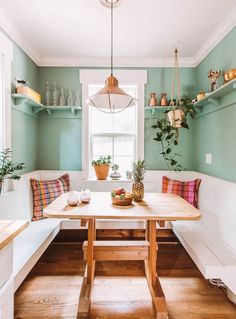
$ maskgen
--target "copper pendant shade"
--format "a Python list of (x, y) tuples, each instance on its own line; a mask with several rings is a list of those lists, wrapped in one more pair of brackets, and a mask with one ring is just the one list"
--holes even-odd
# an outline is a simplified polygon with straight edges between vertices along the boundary
[(105, 87), (100, 90), (92, 96), (88, 97), (87, 102), (88, 105), (98, 108), (101, 111), (107, 113), (117, 113), (122, 111), (128, 107), (134, 106), (136, 103), (136, 98), (132, 97), (119, 87), (118, 83), (118, 79), (113, 75), (113, 4), (118, 2), (120, 0), (109, 0), (111, 11), (111, 75), (106, 79), (105, 83)]

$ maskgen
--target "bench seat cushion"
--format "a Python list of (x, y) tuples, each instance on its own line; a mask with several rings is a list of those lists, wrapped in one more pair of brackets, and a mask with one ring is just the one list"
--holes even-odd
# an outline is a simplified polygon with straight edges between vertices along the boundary
[(223, 282), (224, 274), (230, 269), (236, 273), (236, 251), (224, 242), (221, 237), (214, 233), (201, 221), (178, 221), (173, 223), (173, 229), (175, 233), (196, 264), (206, 279), (217, 278), (221, 279)]
[(60, 229), (61, 219), (44, 219), (36, 222), (31, 222), (28, 227), (15, 238), (13, 244), (13, 274), (15, 277), (15, 290), (17, 289), (32, 268), (46, 249), (53, 239), (56, 236)]

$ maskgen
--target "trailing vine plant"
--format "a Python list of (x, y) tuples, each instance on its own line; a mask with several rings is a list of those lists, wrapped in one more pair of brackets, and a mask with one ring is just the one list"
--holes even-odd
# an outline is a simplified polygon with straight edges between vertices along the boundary
[[(181, 89), (179, 73), (178, 60), (178, 52), (177, 47), (174, 52), (174, 62), (172, 84), (171, 93), (171, 97), (169, 110), (165, 111), (160, 117), (156, 119), (156, 123), (151, 127), (157, 131), (154, 140), (160, 142), (162, 150), (161, 154), (166, 162), (169, 169), (173, 169), (177, 171), (183, 170), (183, 166), (178, 162), (178, 157), (182, 155), (174, 152), (175, 147), (179, 144), (179, 129), (184, 128), (189, 130), (188, 119), (188, 115), (193, 116), (194, 111), (191, 101), (188, 97), (184, 96), (181, 99)], [(174, 99), (175, 89), (175, 82), (177, 82), (177, 100)]]
[[(156, 117), (156, 121), (152, 127), (156, 131), (156, 135), (154, 140), (161, 143), (161, 154), (167, 164), (168, 168), (177, 171), (182, 171), (183, 167), (181, 163), (179, 163), (179, 157), (182, 155), (175, 152), (175, 148), (179, 143), (180, 128), (189, 129), (188, 120), (190, 114), (192, 118), (194, 113), (193, 106), (190, 99), (184, 95), (179, 101), (178, 105), (175, 105), (170, 108), (170, 110), (165, 111), (162, 115), (157, 118)], [(167, 114), (172, 111), (176, 111), (180, 110), (182, 115), (181, 120), (178, 118), (174, 118), (172, 124)], [(175, 122), (178, 122), (179, 125), (175, 125)]]

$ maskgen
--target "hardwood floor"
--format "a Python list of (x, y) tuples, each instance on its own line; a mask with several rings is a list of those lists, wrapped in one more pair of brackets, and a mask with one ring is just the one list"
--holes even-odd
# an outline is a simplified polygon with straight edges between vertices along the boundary
[[(50, 246), (24, 282), (18, 290), (15, 297), (15, 319), (35, 318), (40, 319), (61, 318), (76, 319), (78, 298), (80, 291), (85, 264), (82, 258), (82, 244), (77, 241), (82, 241), (85, 234), (79, 234), (83, 237), (72, 236), (72, 232), (68, 232), (66, 236), (62, 232)], [(223, 290), (212, 286), (203, 278), (190, 258), (181, 245), (172, 234), (161, 233), (159, 240), (163, 242), (159, 245), (158, 258), (158, 266), (161, 282), (166, 298), (170, 319), (236, 319), (236, 307), (227, 299)], [(92, 295), (92, 302), (89, 319), (124, 319), (128, 318), (137, 319), (151, 319), (155, 318), (150, 295), (144, 274), (143, 262), (112, 262), (97, 262), (97, 268)], [(129, 233), (125, 232), (113, 233), (116, 239), (132, 237), (141, 238), (143, 233)], [(103, 239), (112, 236), (107, 232), (101, 232), (99, 237)]]

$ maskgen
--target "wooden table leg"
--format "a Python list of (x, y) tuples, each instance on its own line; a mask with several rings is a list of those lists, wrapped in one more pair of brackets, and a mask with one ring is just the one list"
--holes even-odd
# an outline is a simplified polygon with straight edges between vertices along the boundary
[(88, 223), (88, 239), (87, 258), (87, 281), (88, 283), (92, 283), (93, 282), (95, 267), (94, 257), (94, 253), (93, 248), (94, 250), (93, 243), (95, 238), (96, 230), (95, 225), (95, 221), (94, 219), (90, 219)]
[(82, 285), (79, 300), (78, 310), (77, 315), (77, 319), (83, 319), (88, 318), (89, 308), (90, 310), (91, 299), (91, 295), (92, 285), (94, 277), (95, 271), (94, 250), (94, 248), (93, 243), (96, 238), (96, 224), (94, 219), (89, 219), (88, 224), (88, 240), (87, 265), (85, 271)]
[(145, 271), (149, 288), (152, 298), (153, 302), (156, 312), (156, 319), (168, 319), (167, 307), (165, 297), (158, 277), (156, 269), (157, 265), (157, 248), (158, 248), (156, 240), (156, 221), (152, 221), (147, 221), (146, 232), (146, 237), (149, 242), (149, 256), (148, 261), (145, 261)]

